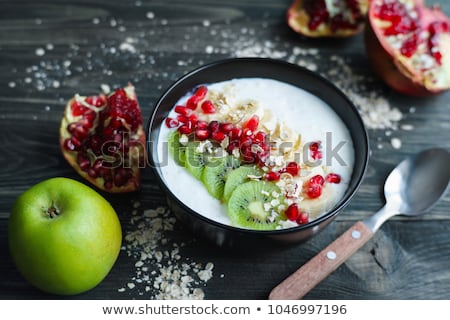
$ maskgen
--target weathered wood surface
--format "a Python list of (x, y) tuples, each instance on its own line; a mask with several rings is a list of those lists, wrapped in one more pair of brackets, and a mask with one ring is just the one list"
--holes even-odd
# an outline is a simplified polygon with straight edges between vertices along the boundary
[[(382, 182), (394, 165), (408, 155), (431, 146), (440, 146), (450, 150), (450, 93), (427, 99), (408, 98), (393, 93), (375, 78), (367, 64), (362, 36), (347, 40), (303, 40), (286, 26), (284, 16), (290, 1), (234, 1), (220, 2), (203, 0), (181, 1), (119, 1), (10, 1), (0, 0), (0, 299), (54, 298), (34, 289), (24, 282), (12, 265), (7, 248), (7, 222), (10, 208), (18, 195), (33, 184), (50, 177), (63, 176), (80, 179), (59, 154), (58, 129), (65, 101), (76, 92), (87, 94), (98, 92), (100, 84), (108, 84), (112, 87), (122, 86), (130, 81), (135, 84), (145, 119), (149, 117), (156, 100), (174, 80), (201, 64), (227, 57), (253, 55), (277, 57), (288, 61), (294, 54), (297, 64), (302, 58), (297, 49), (318, 48), (317, 58), (310, 54), (304, 58), (315, 63), (323, 74), (333, 66), (329, 56), (336, 55), (345, 58), (352, 71), (368, 78), (366, 85), (382, 93), (391, 105), (400, 109), (404, 115), (400, 123), (413, 125), (413, 130), (369, 130), (372, 149), (370, 164), (365, 181), (351, 204), (324, 232), (305, 244), (274, 249), (261, 247), (245, 253), (224, 250), (197, 239), (178, 222), (172, 237), (179, 243), (186, 242), (181, 251), (182, 257), (204, 264), (214, 262), (214, 277), (203, 287), (206, 299), (265, 299), (272, 288), (322, 249), (356, 221), (372, 214), (383, 205)], [(304, 298), (313, 299), (450, 299), (450, 194), (446, 196), (428, 215), (413, 219), (397, 217), (386, 223), (373, 239)], [(111, 273), (95, 290), (73, 298), (90, 299), (144, 299), (150, 297), (133, 290), (118, 292), (134, 275), (134, 260), (123, 252)], [(142, 208), (155, 208), (166, 203), (151, 170), (147, 168), (144, 174), (144, 186), (140, 193), (121, 196), (105, 195), (120, 214), (124, 230), (132, 230), (130, 219), (133, 201), (139, 201)], [(394, 149), (390, 143), (390, 133), (403, 141), (401, 149)], [(444, 11), (450, 13), (448, 1), (440, 1)]]

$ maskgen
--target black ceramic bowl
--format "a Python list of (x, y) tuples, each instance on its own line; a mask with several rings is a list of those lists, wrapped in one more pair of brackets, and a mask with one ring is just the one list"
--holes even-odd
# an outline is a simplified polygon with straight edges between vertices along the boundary
[[(369, 154), (368, 138), (367, 133), (361, 118), (356, 108), (348, 98), (330, 82), (318, 75), (304, 68), (286, 62), (269, 59), (257, 58), (238, 58), (214, 62), (199, 68), (187, 74), (174, 83), (162, 96), (157, 103), (148, 125), (149, 159), (152, 166), (166, 195), (170, 207), (179, 219), (192, 229), (196, 235), (203, 236), (222, 246), (250, 244), (270, 240), (288, 243), (299, 242), (308, 240), (320, 231), (334, 219), (352, 199), (362, 181), (367, 166)], [(248, 78), (250, 77), (269, 78), (284, 82), (301, 88), (318, 97), (331, 106), (348, 128), (353, 141), (355, 153), (355, 160), (352, 177), (344, 196), (332, 210), (307, 224), (292, 228), (270, 231), (261, 231), (241, 229), (219, 223), (205, 217), (183, 203), (171, 191), (165, 183), (161, 170), (156, 164), (161, 163), (158, 155), (156, 142), (158, 139), (161, 125), (178, 100), (199, 85), (229, 80), (237, 78)]]

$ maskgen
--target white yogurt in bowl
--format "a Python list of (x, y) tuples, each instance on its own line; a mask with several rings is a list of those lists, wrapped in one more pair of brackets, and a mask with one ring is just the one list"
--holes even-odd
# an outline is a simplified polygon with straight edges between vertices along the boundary
[[(257, 129), (251, 131), (252, 137), (261, 130), (268, 137), (267, 142), (270, 146), (270, 152), (254, 165), (261, 170), (261, 176), (251, 178), (275, 184), (280, 188), (279, 197), (274, 198), (261, 206), (271, 218), (278, 219), (276, 229), (290, 228), (316, 219), (332, 209), (343, 197), (351, 178), (354, 165), (354, 146), (348, 129), (342, 120), (331, 107), (318, 97), (298, 87), (276, 80), (265, 78), (240, 78), (232, 80), (203, 85), (207, 88), (206, 96), (199, 100), (195, 110), (181, 109), (210, 125), (211, 121), (223, 123), (231, 123), (234, 127), (244, 129), (254, 115), (259, 120)], [(197, 179), (184, 167), (179, 165), (167, 152), (167, 142), (171, 134), (187, 121), (193, 133), (179, 133), (181, 145), (196, 137), (195, 124), (188, 122), (183, 115), (175, 111), (175, 106), (187, 106), (191, 93), (180, 99), (167, 117), (174, 120), (169, 126), (162, 124), (157, 141), (157, 149), (162, 177), (166, 185), (181, 202), (204, 217), (225, 225), (241, 228), (249, 228), (244, 225), (239, 225), (229, 216), (227, 203), (212, 197), (201, 181)], [(226, 133), (226, 138), (214, 141), (211, 135), (200, 143), (202, 146), (212, 141), (216, 153), (218, 148), (237, 159), (242, 159), (242, 154), (236, 151), (228, 151), (232, 133)], [(306, 213), (309, 218), (304, 222), (300, 217), (292, 219), (289, 209), (294, 203), (299, 214)], [(214, 113), (205, 113), (202, 104), (206, 101), (211, 101), (214, 108)], [(297, 163), (299, 172), (294, 174), (286, 167), (293, 162)], [(318, 183), (321, 191), (313, 190)]]

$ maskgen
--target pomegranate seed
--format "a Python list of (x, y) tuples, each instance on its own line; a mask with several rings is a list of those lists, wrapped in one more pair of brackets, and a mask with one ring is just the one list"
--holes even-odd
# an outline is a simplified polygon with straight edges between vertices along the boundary
[(194, 94), (194, 96), (196, 96), (199, 100), (199, 101), (203, 99), (206, 95), (208, 90), (206, 86), (199, 86), (196, 90)]
[(168, 128), (173, 128), (178, 127), (179, 123), (180, 122), (176, 119), (175, 119), (168, 117), (167, 119), (166, 117), (165, 123)]
[(73, 116), (79, 116), (84, 114), (88, 109), (79, 102), (75, 100), (74, 100), (71, 105), (72, 113)]
[(208, 123), (205, 121), (198, 121), (196, 125), (196, 128), (199, 129), (207, 129), (208, 127)]
[(192, 96), (187, 100), (186, 107), (192, 110), (194, 110), (196, 109), (198, 104), (200, 100), (198, 97), (194, 96)]
[(103, 97), (97, 96), (90, 96), (85, 99), (85, 100), (88, 104), (96, 107), (100, 107), (104, 105), (105, 103), (105, 99), (104, 101)]
[(299, 173), (300, 169), (297, 163), (295, 162), (289, 162), (286, 167), (286, 172), (291, 174), (293, 176), (297, 176)]
[(258, 128), (259, 124), (259, 117), (257, 115), (253, 115), (247, 122), (245, 126), (245, 129), (248, 129), (253, 132), (254, 131)]
[(318, 151), (319, 151), (321, 143), (319, 142), (312, 142), (309, 146), (309, 148), (311, 152)]
[(215, 140), (219, 142), (223, 141), (225, 139), (225, 135), (224, 133), (220, 131), (216, 131), (211, 134), (211, 138), (214, 140)]
[(177, 105), (174, 110), (176, 113), (187, 116), (192, 112), (192, 110), (184, 106)]
[(328, 174), (325, 178), (326, 182), (330, 183), (334, 183), (339, 184), (341, 181), (341, 176), (335, 173), (332, 173)]
[(209, 130), (205, 129), (197, 129), (196, 128), (195, 135), (197, 139), (202, 141), (208, 139), (210, 134)]
[(239, 149), (239, 141), (233, 140), (235, 141), (231, 141), (227, 147), (227, 152), (230, 154), (232, 154), (234, 149)]
[(313, 151), (311, 155), (311, 156), (314, 160), (318, 160), (322, 159), (323, 156), (321, 151)]
[(89, 168), (87, 172), (88, 172), (88, 174), (91, 178), (95, 178), (94, 179), (98, 177), (97, 173), (94, 168)]
[(219, 128), (219, 130), (225, 134), (229, 134), (230, 132), (234, 127), (232, 123), (227, 122), (225, 123), (220, 123)]
[(296, 221), (297, 220), (299, 215), (299, 211), (297, 203), (293, 203), (286, 209), (285, 214), (288, 219), (292, 221)]
[(305, 224), (309, 222), (309, 214), (305, 212), (300, 212), (296, 220), (297, 223), (300, 224)]
[(265, 179), (269, 181), (278, 181), (280, 178), (280, 173), (275, 171), (271, 171), (269, 172), (265, 175)]
[(216, 110), (213, 103), (209, 100), (205, 100), (201, 105), (201, 108), (204, 113), (207, 114), (212, 114), (216, 112)]
[(197, 124), (198, 120), (198, 115), (194, 113), (189, 116), (189, 121), (193, 124)]
[(312, 177), (309, 181), (310, 184), (315, 184), (323, 186), (321, 185), (323, 185), (325, 181), (323, 177), (320, 175), (316, 175)]
[(187, 124), (189, 122), (189, 118), (187, 116), (183, 115), (179, 115), (178, 114), (177, 119), (180, 123)]
[(256, 133), (254, 137), (255, 142), (260, 143), (264, 143), (266, 140), (266, 133), (262, 131), (260, 131)]
[(81, 170), (83, 171), (87, 171), (90, 167), (90, 163), (89, 158), (81, 153), (80, 152), (77, 156), (77, 162), (80, 167)]
[(322, 186), (323, 185), (310, 183), (307, 188), (306, 193), (308, 197), (312, 199), (320, 197), (320, 196), (322, 193)]
[(178, 128), (178, 131), (182, 134), (188, 134), (192, 133), (192, 128), (188, 125), (185, 124), (183, 125)]
[(230, 137), (232, 140), (236, 140), (239, 139), (242, 134), (242, 130), (239, 128), (236, 127), (234, 128), (230, 131)]
[(214, 120), (209, 123), (208, 127), (211, 132), (215, 132), (219, 130), (219, 122)]

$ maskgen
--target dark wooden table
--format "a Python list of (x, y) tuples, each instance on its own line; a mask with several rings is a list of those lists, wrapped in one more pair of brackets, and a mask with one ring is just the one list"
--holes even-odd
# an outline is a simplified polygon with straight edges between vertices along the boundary
[[(290, 30), (285, 23), (285, 12), (291, 0), (209, 1), (205, 0), (179, 1), (151, 1), (84, 0), (60, 1), (0, 0), (0, 299), (58, 298), (36, 291), (21, 278), (10, 260), (7, 244), (7, 225), (10, 208), (19, 194), (34, 184), (48, 178), (61, 176), (82, 180), (62, 157), (58, 144), (58, 130), (65, 102), (75, 93), (92, 94), (99, 92), (101, 83), (114, 88), (132, 82), (136, 88), (144, 117), (148, 119), (158, 98), (173, 81), (199, 65), (223, 58), (241, 56), (266, 56), (289, 61), (316, 69), (336, 83), (347, 81), (342, 87), (364, 98), (373, 92), (392, 109), (397, 108), (403, 115), (402, 120), (394, 119), (392, 124), (398, 128), (369, 129), (372, 154), (366, 178), (356, 197), (343, 213), (317, 237), (306, 243), (277, 249), (260, 247), (245, 253), (222, 249), (195, 238), (181, 223), (174, 223), (175, 231), (166, 233), (167, 242), (158, 242), (162, 249), (181, 243), (178, 260), (173, 258), (173, 265), (214, 263), (213, 276), (207, 283), (201, 281), (192, 287), (202, 288), (206, 299), (265, 299), (273, 287), (313, 256), (355, 222), (372, 214), (383, 205), (382, 184), (389, 171), (406, 156), (436, 145), (450, 150), (450, 92), (433, 98), (421, 99), (402, 96), (391, 91), (373, 75), (367, 61), (362, 35), (346, 40), (305, 40)], [(373, 239), (342, 266), (306, 296), (310, 299), (450, 299), (450, 194), (446, 196), (429, 214), (415, 219), (395, 218), (386, 223)], [(155, 291), (145, 291), (145, 286), (152, 285), (152, 275), (145, 285), (135, 282), (137, 259), (123, 250), (113, 270), (97, 288), (73, 298), (86, 299), (150, 299), (155, 297)], [(167, 204), (151, 170), (144, 170), (142, 191), (127, 195), (103, 195), (113, 204), (121, 219), (125, 236), (137, 228), (130, 217)], [(450, 13), (449, 1), (440, 1), (445, 12)], [(356, 85), (345, 79), (350, 72), (354, 77)], [(402, 143), (401, 147), (390, 142), (397, 137)], [(127, 283), (135, 283), (135, 288), (129, 288)]]

